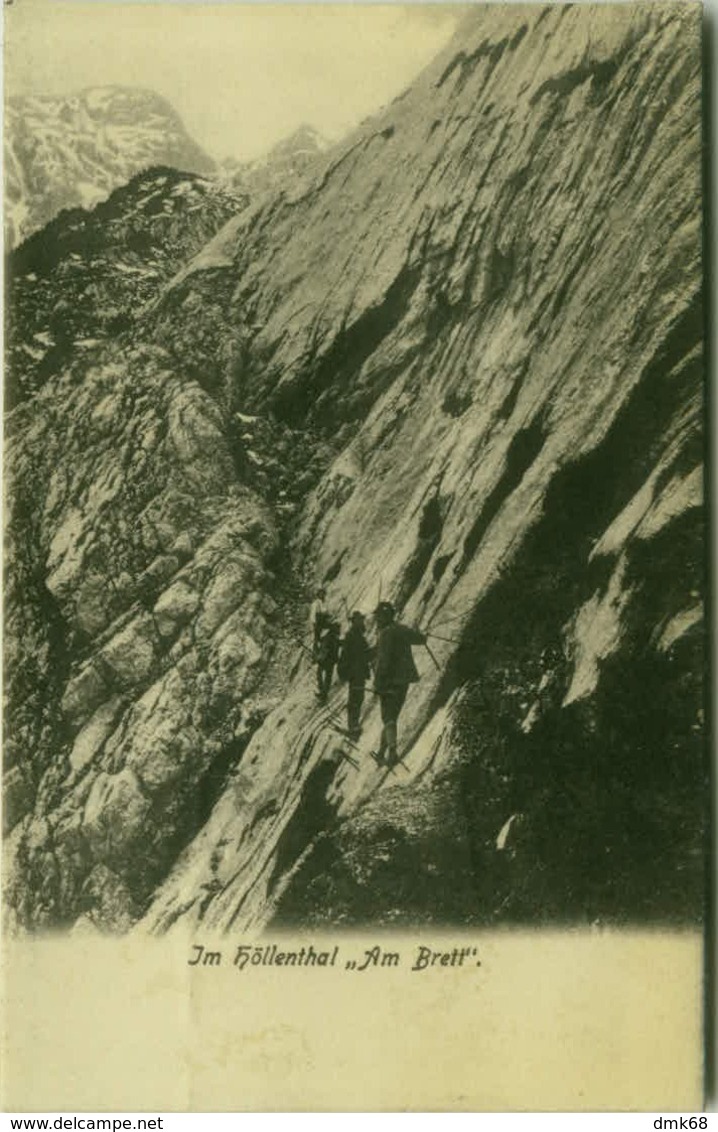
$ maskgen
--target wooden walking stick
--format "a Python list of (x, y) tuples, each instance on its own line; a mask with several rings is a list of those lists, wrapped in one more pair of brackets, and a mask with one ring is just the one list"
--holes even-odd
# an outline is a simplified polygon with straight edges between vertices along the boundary
[(429, 645), (425, 640), (424, 645), (429, 655), (439, 671), (441, 670), (439, 663)]

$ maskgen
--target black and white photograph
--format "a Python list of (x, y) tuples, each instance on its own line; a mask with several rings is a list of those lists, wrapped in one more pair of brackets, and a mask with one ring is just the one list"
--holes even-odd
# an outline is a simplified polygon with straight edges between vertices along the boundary
[[(379, 964), (397, 932), (416, 941), (406, 962), (460, 966), (485, 932), (687, 932), (699, 937), (705, 925), (709, 854), (708, 571), (701, 6), (690, 3), (395, 5), (98, 4), (17, 0), (5, 10), (4, 731), (4, 934), (14, 940), (182, 940), (190, 964), (246, 945), (269, 965), (333, 964), (350, 933), (366, 933)], [(454, 942), (433, 952), (436, 932)]]

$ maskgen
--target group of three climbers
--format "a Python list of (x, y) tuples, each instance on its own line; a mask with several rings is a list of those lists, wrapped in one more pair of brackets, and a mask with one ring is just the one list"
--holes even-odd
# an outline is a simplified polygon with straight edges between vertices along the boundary
[(340, 680), (348, 684), (347, 716), (349, 737), (356, 742), (361, 733), (360, 716), (365, 694), (365, 686), (373, 671), (375, 691), (380, 701), (382, 732), (377, 761), (390, 767), (398, 763), (397, 744), (397, 722), (410, 685), (419, 679), (412, 653), (412, 645), (425, 645), (426, 637), (417, 630), (396, 621), (394, 607), (389, 601), (379, 601), (373, 615), (376, 631), (375, 644), (370, 644), (366, 635), (366, 617), (359, 611), (351, 612), (349, 628), (342, 639), (339, 620), (331, 614), (326, 605), (326, 591), (320, 587), (311, 608), (310, 624), (313, 640), (312, 654), (317, 666), (317, 696), (323, 702), (327, 700), (335, 666)]

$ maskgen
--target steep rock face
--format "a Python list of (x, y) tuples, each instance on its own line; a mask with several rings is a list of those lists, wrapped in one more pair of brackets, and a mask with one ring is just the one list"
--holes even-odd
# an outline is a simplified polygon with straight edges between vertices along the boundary
[[(365, 758), (358, 774), (342, 760), (328, 785), (325, 760), (338, 743), (320, 724), (307, 733), (307, 694), (282, 706), (284, 735), (295, 733), (295, 767), (303, 766), (303, 797), (293, 809), (286, 796), (287, 752), (265, 727), (254, 739), (240, 774), (244, 799), (249, 775), (259, 798), (279, 783), (281, 801), (274, 811), (219, 809), (163, 889), (147, 923), (163, 929), (212, 854), (212, 876), (221, 893), (200, 915), (209, 924), (429, 918), (491, 919), (496, 916), (692, 915), (701, 904), (701, 651), (702, 531), (699, 87), (696, 13), (690, 10), (514, 10), (477, 13), (473, 27), (385, 115), (358, 134), (312, 192), (234, 220), (174, 283), (158, 321), (174, 328), (174, 308), (208, 287), (224, 293), (230, 334), (252, 310), (240, 387), (251, 403), (338, 433), (348, 443), (308, 503), (296, 543), (330, 585), (330, 600), (370, 608), (379, 593), (394, 600), (406, 619), (435, 624), (435, 665), (424, 653), (421, 688), (411, 693), (402, 719), (407, 770), (387, 777)], [(376, 745), (379, 724), (375, 705), (365, 721), (365, 743)], [(497, 849), (503, 825), (517, 814), (511, 841)], [(448, 867), (458, 851), (465, 868)]]
[(154, 92), (113, 86), (91, 88), (67, 97), (17, 96), (7, 102), (5, 124), (6, 242), (10, 248), (43, 226), (64, 208), (91, 207), (136, 173), (151, 166), (163, 164), (196, 173), (213, 172), (214, 163), (187, 134), (177, 114), (167, 102)]
[(10, 408), (33, 393), (48, 378), (74, 357), (85, 363), (92, 352), (130, 328), (144, 305), (155, 298), (157, 291), (225, 222), (246, 204), (247, 200), (218, 187), (212, 180), (158, 166), (138, 175), (89, 212), (83, 209), (67, 210), (15, 250), (8, 260), (7, 280), (11, 313), (7, 339), (5, 389), (6, 406)]
[[(362, 129), (327, 170), (320, 184), (299, 198), (247, 213), (227, 228), (177, 281), (172, 298), (178, 304), (210, 268), (231, 281), (228, 329), (233, 334), (251, 308), (254, 332), (250, 395), (272, 401), (280, 411), (332, 416), (335, 411), (363, 410), (377, 394), (369, 378), (380, 369), (376, 349), (399, 350), (392, 329), (401, 326), (404, 350), (443, 352), (450, 330), (475, 308), (496, 320), (508, 303), (521, 306), (522, 327), (558, 312), (572, 292), (580, 292), (582, 276), (603, 271), (634, 216), (629, 204), (653, 207), (655, 176), (645, 148), (663, 117), (674, 123), (673, 84), (684, 85), (690, 58), (674, 44), (680, 28), (663, 28), (663, 54), (644, 81), (665, 88), (665, 99), (649, 107), (652, 95), (635, 82), (641, 63), (658, 50), (648, 13), (596, 18), (595, 37), (587, 41), (586, 19), (571, 11), (547, 14), (529, 38), (527, 28), (537, 13), (519, 14), (503, 36), (493, 31), (504, 18), (492, 13), (466, 57), (447, 53), (385, 116)], [(545, 292), (574, 240), (573, 275), (548, 308)], [(646, 224), (645, 259), (633, 265), (637, 278), (649, 273), (651, 221)], [(554, 56), (546, 48), (555, 32), (561, 44), (560, 73)], [(264, 269), (268, 239), (277, 262), (270, 275)], [(541, 225), (526, 225), (535, 210), (540, 209)], [(430, 303), (430, 326), (418, 317)], [(386, 359), (392, 364), (409, 364), (401, 354)], [(570, 131), (580, 121), (580, 137)]]
[[(704, 771), (701, 711), (703, 555), (699, 15), (684, 7), (506, 8), (473, 12), (453, 43), (387, 111), (355, 134), (308, 189), (272, 197), (238, 214), (169, 283), (133, 329), (152, 346), (118, 349), (87, 377), (67, 372), (11, 416), (19, 508), (14, 552), (33, 578), (34, 598), (10, 595), (20, 675), (46, 688), (41, 712), (17, 697), (24, 751), (11, 765), (19, 807), (11, 840), (11, 901), (21, 924), (72, 922), (84, 914), (96, 924), (163, 931), (177, 924), (239, 930), (271, 924), (693, 918), (700, 914)], [(380, 593), (433, 635), (399, 723), (403, 764), (389, 774), (368, 757), (381, 730), (377, 702), (368, 696), (359, 752), (337, 735), (316, 703), (310, 660), (285, 625), (272, 625), (270, 591), (297, 611), (292, 569), (328, 585), (330, 605), (371, 609)], [(116, 435), (156, 436), (146, 447), (159, 508), (180, 517), (116, 577), (95, 547), (107, 515), (106, 544), (131, 546), (120, 519), (145, 514), (147, 501), (115, 494)], [(197, 555), (228, 525), (262, 613), (258, 621), (238, 579), (237, 624), (202, 637), (208, 573), (194, 573)], [(255, 467), (302, 435), (307, 473), (281, 489), (294, 491), (277, 553), (271, 529), (285, 517)], [(233, 650), (248, 635), (262, 655), (254, 667), (235, 657), (216, 726), (200, 710), (204, 676), (223, 673), (216, 634)], [(77, 469), (51, 444), (59, 411), (64, 433), (78, 428)], [(110, 365), (128, 400), (127, 417), (103, 408)], [(69, 631), (86, 634), (88, 654), (51, 652)], [(175, 462), (185, 450), (182, 497), (171, 507)], [(262, 537), (233, 525), (237, 508), (255, 517)], [(136, 604), (150, 568), (162, 579), (144, 606)], [(201, 813), (190, 802), (204, 773), (212, 781)], [(136, 391), (150, 390), (152, 420), (141, 415)], [(335, 687), (328, 710), (341, 713), (346, 692)], [(106, 420), (108, 453), (89, 425)], [(178, 538), (195, 556), (174, 566)], [(48, 501), (29, 530), (32, 499)]]

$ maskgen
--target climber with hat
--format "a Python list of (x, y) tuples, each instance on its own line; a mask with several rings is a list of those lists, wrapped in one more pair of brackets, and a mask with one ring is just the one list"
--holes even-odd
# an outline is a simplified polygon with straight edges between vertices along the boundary
[(351, 615), (349, 628), (343, 640), (337, 666), (337, 673), (340, 679), (348, 683), (347, 717), (349, 737), (354, 740), (358, 739), (361, 732), (360, 715), (365, 693), (365, 684), (371, 673), (372, 650), (365, 636), (365, 617), (360, 611), (354, 611)]
[(391, 767), (398, 762), (397, 749), (397, 728), (398, 718), (406, 697), (409, 684), (416, 682), (419, 678), (412, 654), (412, 646), (426, 644), (426, 637), (417, 630), (396, 622), (394, 606), (388, 601), (380, 601), (375, 611), (374, 617), (377, 628), (377, 640), (374, 683), (380, 702), (383, 727), (377, 761)]

